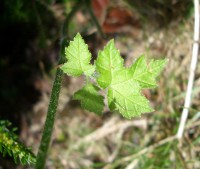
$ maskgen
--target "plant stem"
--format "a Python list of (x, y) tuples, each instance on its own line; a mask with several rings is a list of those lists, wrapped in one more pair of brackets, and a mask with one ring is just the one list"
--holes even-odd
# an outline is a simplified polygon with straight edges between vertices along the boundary
[(63, 75), (63, 71), (62, 70), (58, 68), (56, 74), (55, 80), (53, 86), (51, 96), (49, 105), (46, 119), (43, 133), (42, 138), (37, 156), (35, 169), (42, 169), (44, 168), (47, 155), (48, 148), (51, 140), (51, 135), (52, 135), (55, 118), (55, 116), (57, 109), (58, 102), (60, 90), (61, 88), (61, 83)]
[[(56, 112), (57, 110), (59, 95), (60, 92), (62, 79), (63, 75), (63, 72), (59, 67), (56, 72), (56, 74), (53, 86), (51, 95), (48, 109), (45, 123), (41, 141), (40, 144), (39, 150), (37, 155), (35, 169), (43, 169), (45, 166), (45, 164), (49, 147), (53, 130)], [(68, 40), (69, 38), (68, 31), (69, 23), (72, 18), (78, 9), (80, 9), (81, 5), (77, 4), (66, 18), (66, 19), (63, 25), (61, 32), (60, 58), (59, 63), (60, 64), (64, 63), (65, 59), (65, 46), (68, 46), (69, 42)]]
[(190, 68), (190, 72), (189, 74), (187, 87), (184, 106), (182, 113), (180, 122), (179, 127), (177, 134), (177, 136), (180, 140), (182, 138), (185, 126), (189, 112), (190, 107), (191, 105), (191, 101), (193, 86), (195, 76), (195, 72), (198, 60), (199, 47), (200, 31), (199, 32), (200, 26), (200, 19), (199, 4), (199, 0), (194, 0), (194, 7), (195, 11), (194, 16), (194, 42), (192, 51), (192, 55)]
[(77, 2), (77, 5), (76, 3), (72, 10), (68, 15), (64, 23), (63, 27), (62, 32), (61, 32), (63, 36), (69, 39), (70, 38), (69, 35), (69, 28), (68, 30), (69, 26), (71, 20), (78, 10), (81, 10), (79, 9), (83, 6), (83, 2)]
[[(57, 109), (59, 96), (63, 74), (63, 72), (59, 67), (56, 72), (56, 76), (54, 82), (51, 95), (48, 109), (45, 123), (41, 141), (40, 144), (39, 150), (37, 155), (35, 169), (42, 169), (44, 168), (50, 143), (54, 125), (55, 117)], [(83, 5), (85, 1), (84, 0), (82, 1), (77, 3), (72, 10), (67, 16), (62, 28), (61, 32), (60, 59), (59, 64), (60, 64), (64, 63), (65, 59), (65, 46), (68, 46), (70, 37), (69, 36), (69, 24), (74, 15)], [(96, 19), (90, 6), (90, 0), (88, 6), (89, 12), (97, 27), (100, 33), (103, 37), (105, 37), (97, 20)]]
[(95, 15), (94, 14), (94, 13), (91, 6), (91, 0), (85, 0), (85, 2), (86, 8), (87, 8), (90, 15), (94, 23), (97, 28), (98, 32), (99, 32), (103, 39), (106, 39), (106, 36), (102, 30), (100, 25)]

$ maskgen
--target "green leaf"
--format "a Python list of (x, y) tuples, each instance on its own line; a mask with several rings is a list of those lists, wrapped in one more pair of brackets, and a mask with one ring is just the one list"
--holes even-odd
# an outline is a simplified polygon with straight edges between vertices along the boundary
[(144, 56), (140, 57), (130, 68), (125, 68), (123, 65), (123, 60), (120, 56), (118, 51), (114, 46), (114, 42), (115, 41), (111, 40), (101, 53), (100, 51), (98, 58), (96, 62), (96, 66), (97, 70), (100, 75), (97, 81), (100, 87), (104, 88), (108, 87), (108, 91), (107, 96), (109, 108), (112, 110), (117, 110), (125, 117), (129, 119), (135, 116), (139, 116), (143, 113), (153, 111), (149, 104), (149, 102), (141, 93), (141, 88), (150, 88), (156, 86), (155, 78), (159, 73), (162, 69), (167, 60), (163, 60), (157, 61), (152, 60), (149, 65), (147, 65)]
[(114, 44), (114, 40), (111, 40), (105, 47), (103, 51), (101, 51), (98, 53), (98, 57), (96, 63), (95, 62), (97, 70), (100, 74), (100, 75), (97, 80), (98, 83), (100, 87), (104, 88), (108, 87), (111, 83), (113, 76), (113, 74), (119, 70), (123, 69), (123, 62), (124, 62), (120, 55), (119, 51), (115, 48)]
[(103, 111), (104, 105), (104, 100), (103, 96), (99, 95), (98, 91), (100, 90), (97, 86), (90, 84), (88, 84), (74, 94), (73, 99), (82, 101), (81, 102), (81, 106), (82, 108), (95, 113), (99, 115), (101, 115)]
[(65, 47), (65, 52), (67, 60), (67, 64), (66, 62), (61, 68), (64, 72), (65, 73), (69, 74), (68, 75), (76, 77), (81, 75), (84, 74), (87, 76), (91, 76), (94, 72), (95, 68), (94, 66), (90, 64), (91, 56), (91, 54), (88, 49), (88, 46), (84, 41), (79, 33), (78, 32), (73, 41), (71, 41), (69, 46), (66, 49)]
[(151, 112), (154, 110), (150, 107), (148, 100), (141, 94), (141, 90), (140, 83), (132, 78), (132, 73), (130, 69), (126, 69), (113, 74), (113, 80), (110, 86), (109, 86), (107, 95), (109, 108), (112, 110), (119, 110), (119, 111), (122, 115), (123, 116), (129, 119), (136, 116), (140, 116), (142, 114), (140, 113)]
[(143, 55), (137, 59), (135, 63), (131, 66), (132, 76), (133, 79), (139, 82), (141, 87), (144, 88), (153, 88), (157, 86), (156, 82), (156, 78), (162, 70), (164, 67), (167, 61), (167, 59), (159, 60), (153, 60), (153, 58), (147, 66), (146, 60), (144, 55)]
[[(131, 118), (135, 116), (139, 116), (143, 113), (153, 111), (149, 104), (149, 101), (141, 94), (141, 90), (145, 88), (152, 88), (156, 87), (156, 78), (159, 74), (165, 65), (167, 61), (166, 59), (162, 60), (151, 60), (148, 65), (144, 56), (139, 57), (134, 64), (133, 64), (128, 68), (124, 67), (124, 61), (119, 52), (114, 45), (114, 41), (112, 40), (107, 44), (103, 50), (98, 53), (98, 57), (96, 61), (94, 66), (90, 64), (91, 56), (90, 52), (88, 50), (88, 46), (84, 42), (80, 34), (77, 34), (74, 39), (66, 49), (66, 54), (67, 62), (61, 68), (66, 74), (73, 76), (79, 76), (84, 73), (86, 76), (90, 76), (94, 75), (95, 67), (97, 72), (97, 77), (96, 81), (99, 86), (104, 89), (108, 88), (107, 89), (107, 99), (110, 110), (118, 110), (123, 116), (127, 118)], [(101, 114), (103, 110), (103, 97), (97, 93), (100, 89), (96, 86), (91, 84), (88, 84), (82, 89), (75, 93), (74, 99), (80, 100), (83, 108), (96, 113)]]

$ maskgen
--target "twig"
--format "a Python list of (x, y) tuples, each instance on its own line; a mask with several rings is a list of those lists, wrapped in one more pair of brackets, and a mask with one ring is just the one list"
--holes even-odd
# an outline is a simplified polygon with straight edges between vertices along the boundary
[(121, 128), (117, 135), (117, 141), (116, 139), (117, 145), (115, 149), (111, 155), (109, 156), (108, 161), (109, 162), (113, 162), (117, 156), (122, 146), (122, 139), (123, 135), (127, 128), (128, 127), (125, 127)]
[(134, 169), (138, 164), (139, 160), (137, 159), (133, 160), (128, 166), (127, 165), (125, 169)]
[[(177, 136), (175, 135), (173, 136), (171, 136), (164, 139), (160, 141), (159, 142), (149, 146), (150, 147), (147, 147), (143, 149), (135, 154), (133, 154), (129, 156), (122, 158), (116, 161), (111, 164), (106, 165), (103, 169), (112, 169), (121, 164), (131, 161), (144, 154), (148, 153), (152, 151), (156, 148), (172, 141), (176, 140), (177, 138)], [(198, 122), (192, 124), (188, 124), (188, 126), (186, 126), (187, 131), (188, 130), (193, 127), (200, 124), (200, 121), (196, 121)], [(133, 162), (134, 164), (134, 161)]]
[(113, 118), (115, 119), (112, 120), (108, 123), (107, 123), (100, 128), (94, 132), (90, 134), (81, 140), (76, 144), (76, 146), (82, 143), (88, 142), (95, 141), (99, 140), (115, 132), (120, 129), (124, 128), (133, 127), (131, 126), (136, 126), (138, 127), (143, 125), (142, 120), (138, 120), (122, 122), (117, 122), (117, 119)]
[(144, 120), (138, 120), (121, 122), (120, 123), (118, 118), (113, 118), (108, 122), (103, 125), (103, 126), (92, 133), (86, 136), (80, 140), (76, 143), (71, 146), (70, 147), (67, 152), (63, 153), (66, 155), (68, 155), (72, 152), (71, 151), (78, 148), (85, 143), (90, 143), (95, 142), (101, 139), (106, 137), (111, 134), (117, 131), (117, 130), (124, 129), (124, 130), (128, 128), (129, 127), (135, 126), (136, 127), (143, 127), (145, 124)]
[(199, 0), (194, 0), (195, 15), (194, 18), (194, 41), (192, 53), (192, 58), (190, 68), (190, 73), (189, 75), (187, 89), (186, 94), (184, 107), (182, 113), (181, 119), (179, 127), (177, 134), (177, 138), (181, 139), (184, 131), (186, 121), (188, 116), (189, 110), (191, 103), (191, 97), (194, 80), (196, 66), (197, 64), (198, 53), (199, 47), (199, 42), (198, 44), (199, 38), (199, 18), (200, 20), (199, 11)]
[(200, 121), (195, 121), (197, 122), (193, 122), (186, 126), (186, 129), (194, 128), (195, 127), (200, 126)]

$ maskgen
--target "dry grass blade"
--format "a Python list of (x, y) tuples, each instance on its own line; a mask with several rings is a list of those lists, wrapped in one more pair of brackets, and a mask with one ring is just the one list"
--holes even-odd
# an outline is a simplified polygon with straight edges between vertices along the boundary
[(86, 136), (71, 147), (72, 149), (77, 148), (83, 144), (84, 143), (91, 142), (91, 139), (93, 143), (94, 142), (103, 138), (119, 130), (126, 129), (129, 127), (134, 126), (146, 128), (146, 120), (142, 120), (126, 121), (119, 121), (119, 119), (117, 118), (112, 118), (109, 122), (105, 123), (102, 127), (98, 129), (94, 132)]
[(117, 161), (112, 164), (110, 164), (104, 167), (103, 169), (113, 169), (114, 167), (119, 165), (120, 164), (128, 162), (148, 152), (149, 152), (162, 145), (172, 141), (176, 139), (176, 136), (172, 136), (170, 137), (169, 137), (160, 141), (160, 142), (154, 144), (150, 146), (143, 149), (137, 153), (123, 158)]
[(137, 166), (138, 162), (137, 158), (136, 160), (134, 160), (124, 169), (133, 169)]

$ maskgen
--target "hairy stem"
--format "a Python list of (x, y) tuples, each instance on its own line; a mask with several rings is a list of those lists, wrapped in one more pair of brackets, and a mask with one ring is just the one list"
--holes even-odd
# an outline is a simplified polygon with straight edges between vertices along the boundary
[[(36, 162), (35, 169), (42, 169), (44, 168), (50, 143), (54, 125), (55, 117), (57, 109), (59, 96), (63, 74), (63, 72), (59, 67), (56, 72), (56, 74), (53, 86), (51, 95), (48, 109), (45, 123), (42, 138), (40, 144), (39, 150), (37, 156)], [(60, 64), (64, 63), (65, 59), (65, 46), (67, 46), (69, 42), (68, 37), (69, 39), (68, 33), (68, 29), (69, 23), (76, 11), (82, 6), (78, 5), (76, 6), (75, 6), (68, 16), (67, 16), (62, 28), (61, 32), (60, 59), (59, 64)]]
[[(41, 141), (40, 144), (39, 150), (37, 156), (36, 162), (35, 169), (42, 169), (44, 168), (50, 143), (54, 125), (55, 117), (57, 109), (59, 96), (63, 74), (63, 72), (59, 67), (56, 72), (56, 76), (54, 82), (51, 95), (48, 109), (45, 123)], [(83, 5), (85, 1), (83, 0), (80, 2), (76, 4), (72, 10), (68, 15), (63, 25), (63, 27), (61, 31), (61, 40), (60, 55), (60, 59), (59, 64), (60, 64), (64, 63), (65, 59), (65, 48), (69, 43), (69, 24), (74, 15)], [(89, 5), (89, 12), (97, 27), (100, 33), (103, 37), (105, 37), (102, 31), (101, 30), (100, 26), (93, 13), (93, 12), (90, 7), (90, 2)]]
[(46, 119), (43, 133), (42, 138), (37, 156), (35, 169), (42, 169), (44, 168), (47, 155), (48, 149), (50, 142), (53, 130), (54, 123), (55, 119), (55, 116), (57, 109), (58, 102), (60, 90), (61, 88), (61, 83), (63, 75), (63, 71), (62, 70), (58, 68), (56, 74), (55, 80), (53, 86), (51, 96), (49, 105)]

